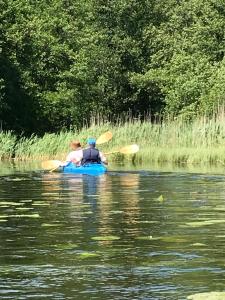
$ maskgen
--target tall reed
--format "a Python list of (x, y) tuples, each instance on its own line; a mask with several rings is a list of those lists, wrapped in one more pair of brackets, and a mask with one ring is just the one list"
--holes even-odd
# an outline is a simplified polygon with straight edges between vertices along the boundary
[[(15, 154), (15, 159), (20, 160), (24, 160), (65, 159), (66, 155), (70, 150), (69, 145), (72, 140), (77, 139), (85, 146), (87, 137), (98, 137), (107, 130), (111, 130), (113, 134), (113, 139), (109, 142), (99, 146), (100, 150), (107, 152), (129, 144), (136, 143), (140, 145), (140, 150), (135, 156), (136, 161), (168, 161), (182, 163), (203, 163), (207, 162), (211, 163), (220, 162), (225, 164), (225, 114), (223, 109), (220, 112), (210, 117), (205, 116), (201, 116), (192, 121), (181, 120), (182, 118), (172, 119), (167, 119), (162, 122), (141, 121), (136, 119), (131, 119), (124, 123), (119, 121), (115, 124), (105, 123), (92, 124), (89, 128), (83, 128), (80, 132), (74, 131), (61, 132), (57, 134), (46, 134), (41, 138), (34, 136), (19, 139), (16, 144), (16, 138), (11, 132), (1, 133), (0, 137), (2, 138), (1, 142), (2, 148), (0, 154), (0, 158), (8, 158)], [(110, 155), (109, 159), (123, 159), (126, 157), (119, 155)], [(133, 159), (133, 156), (127, 156), (128, 159)]]
[(16, 143), (16, 139), (17, 139), (15, 135), (10, 131), (6, 131), (6, 132), (1, 131), (0, 134), (0, 159), (9, 159), (13, 157), (14, 153), (14, 146)]

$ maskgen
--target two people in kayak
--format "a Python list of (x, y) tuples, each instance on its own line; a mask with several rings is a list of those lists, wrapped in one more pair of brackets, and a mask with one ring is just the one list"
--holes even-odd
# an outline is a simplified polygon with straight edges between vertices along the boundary
[(83, 150), (79, 141), (75, 141), (71, 142), (71, 147), (72, 151), (67, 155), (66, 159), (66, 163), (72, 162), (77, 165), (82, 165), (96, 163), (102, 163), (107, 164), (107, 160), (103, 153), (98, 150), (95, 146), (96, 146), (96, 140), (93, 138), (89, 138), (87, 141), (88, 147), (84, 149)]

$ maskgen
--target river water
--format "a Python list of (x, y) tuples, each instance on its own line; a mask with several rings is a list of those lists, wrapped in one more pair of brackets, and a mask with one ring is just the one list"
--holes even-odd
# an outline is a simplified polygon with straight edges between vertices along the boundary
[(151, 299), (162, 300), (187, 299), (188, 295), (202, 292), (225, 291), (225, 262), (224, 255), (225, 233), (225, 177), (223, 168), (182, 168), (175, 166), (147, 166), (113, 165), (107, 174), (100, 176), (73, 175), (43, 172), (35, 165), (1, 163), (0, 172), (0, 299), (42, 299), (60, 300), (65, 299)]

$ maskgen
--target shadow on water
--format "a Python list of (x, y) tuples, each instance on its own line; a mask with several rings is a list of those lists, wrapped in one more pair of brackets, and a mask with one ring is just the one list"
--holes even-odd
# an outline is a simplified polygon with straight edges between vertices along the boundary
[(111, 297), (115, 299), (186, 299), (188, 295), (199, 292), (223, 291), (225, 282), (224, 246), (225, 238), (225, 177), (221, 169), (211, 168), (204, 172), (197, 169), (193, 172), (170, 166), (131, 166), (113, 165), (107, 174), (100, 176), (76, 175), (40, 172), (38, 164), (5, 166), (1, 168), (0, 190), (0, 299), (107, 299)]

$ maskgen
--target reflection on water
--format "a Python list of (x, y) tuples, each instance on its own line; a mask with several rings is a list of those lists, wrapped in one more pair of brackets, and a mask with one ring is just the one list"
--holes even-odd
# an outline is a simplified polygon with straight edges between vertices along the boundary
[(21, 171), (19, 167), (14, 165), (12, 169), (9, 165), (6, 173), (2, 167), (0, 182), (0, 299), (109, 299), (185, 299), (188, 295), (199, 292), (224, 291), (225, 274), (224, 248), (225, 236), (225, 177), (219, 169), (213, 173), (195, 172), (187, 173), (182, 170), (174, 172), (155, 168), (132, 167), (113, 166), (111, 172), (102, 176), (75, 175), (43, 172), (23, 167)]

